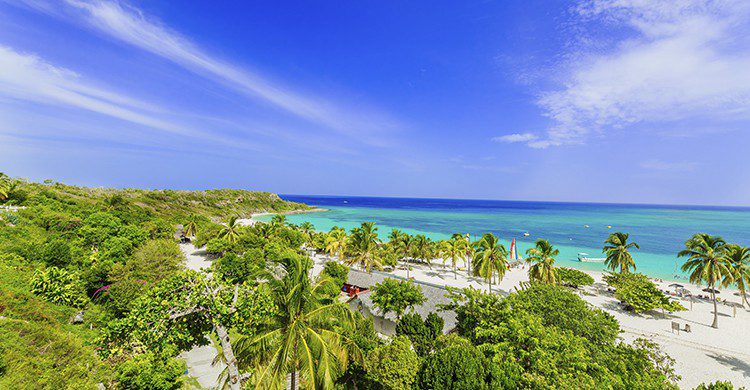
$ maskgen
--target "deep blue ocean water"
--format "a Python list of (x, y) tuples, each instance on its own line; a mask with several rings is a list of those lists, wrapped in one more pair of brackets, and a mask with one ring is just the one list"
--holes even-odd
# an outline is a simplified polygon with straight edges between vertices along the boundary
[[(457, 232), (471, 234), (473, 239), (486, 232), (495, 233), (508, 248), (511, 238), (517, 238), (520, 253), (531, 246), (537, 238), (546, 238), (561, 251), (557, 261), (558, 265), (594, 270), (604, 270), (603, 264), (578, 262), (576, 258), (578, 252), (587, 252), (593, 257), (601, 257), (601, 248), (609, 233), (621, 231), (630, 233), (631, 239), (640, 244), (641, 248), (633, 253), (638, 270), (651, 276), (669, 279), (681, 279), (685, 275), (678, 269), (684, 260), (675, 256), (684, 247), (684, 243), (693, 233), (702, 232), (723, 236), (729, 242), (750, 245), (750, 208), (694, 206), (641, 205), (543, 202), (443, 199), (282, 195), (283, 199), (321, 207), (330, 210), (326, 212), (291, 215), (287, 219), (295, 223), (309, 221), (319, 230), (328, 231), (333, 225), (350, 229), (365, 221), (374, 221), (383, 240), (394, 227), (412, 234), (422, 233), (434, 239), (444, 239)], [(528, 238), (522, 235), (528, 231)]]

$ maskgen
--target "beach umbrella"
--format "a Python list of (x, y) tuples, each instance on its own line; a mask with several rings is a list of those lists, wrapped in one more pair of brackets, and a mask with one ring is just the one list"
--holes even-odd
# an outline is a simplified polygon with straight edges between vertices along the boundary
[(715, 294), (719, 294), (720, 292), (719, 290), (708, 288), (703, 289), (702, 291), (710, 293), (713, 292)]
[(667, 287), (671, 287), (680, 288), (684, 287), (683, 285), (675, 283), (671, 284)]
[[(741, 296), (744, 294), (742, 294), (739, 292), (735, 292), (734, 295), (737, 296)], [(743, 295), (748, 296), (750, 296), (750, 295), (746, 293)]]

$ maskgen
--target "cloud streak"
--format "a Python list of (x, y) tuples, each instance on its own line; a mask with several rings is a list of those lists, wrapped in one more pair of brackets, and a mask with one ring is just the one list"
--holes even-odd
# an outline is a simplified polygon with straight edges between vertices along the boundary
[(740, 0), (715, 1), (705, 0), (688, 0), (680, 2), (667, 2), (659, 0), (593, 0), (582, 3), (575, 11), (580, 24), (609, 30), (624, 29), (628, 35), (602, 51), (590, 52), (576, 50), (566, 53), (566, 58), (576, 58), (562, 65), (555, 71), (564, 75), (559, 81), (559, 88), (542, 93), (537, 103), (552, 122), (543, 137), (526, 141), (529, 146), (538, 148), (583, 143), (592, 132), (604, 132), (614, 129), (626, 128), (639, 123), (669, 123), (689, 119), (698, 119), (719, 125), (750, 116), (750, 59), (747, 43), (738, 38), (747, 35), (750, 3)]
[(37, 56), (19, 53), (8, 47), (0, 46), (0, 96), (7, 99), (54, 105), (81, 109), (151, 128), (184, 135), (196, 135), (193, 132), (151, 115), (148, 111), (158, 111), (158, 109), (143, 104), (128, 96), (97, 87), (85, 81), (76, 73), (67, 69), (53, 66)]
[(539, 139), (537, 135), (530, 133), (516, 133), (512, 134), (491, 138), (493, 142), (513, 143), (526, 142), (530, 142)]
[[(339, 133), (349, 135), (375, 146), (385, 146), (389, 142), (379, 134), (399, 129), (403, 126), (396, 120), (383, 113), (360, 107), (354, 108), (332, 103), (319, 96), (309, 96), (281, 85), (261, 75), (211, 55), (186, 37), (148, 16), (138, 9), (120, 2), (101, 0), (64, 0), (77, 19), (110, 37), (168, 60), (194, 73), (219, 83), (233, 90), (266, 103), (295, 116), (326, 127)], [(47, 13), (51, 12), (47, 2), (39, 0), (22, 0), (30, 7)]]

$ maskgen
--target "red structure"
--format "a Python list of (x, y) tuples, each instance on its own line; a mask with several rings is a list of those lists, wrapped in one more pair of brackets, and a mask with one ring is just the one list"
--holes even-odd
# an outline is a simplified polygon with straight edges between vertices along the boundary
[(347, 293), (349, 297), (354, 297), (352, 296), (357, 295), (362, 292), (368, 291), (368, 289), (363, 287), (361, 287), (347, 283), (344, 283), (342, 287), (342, 292)]

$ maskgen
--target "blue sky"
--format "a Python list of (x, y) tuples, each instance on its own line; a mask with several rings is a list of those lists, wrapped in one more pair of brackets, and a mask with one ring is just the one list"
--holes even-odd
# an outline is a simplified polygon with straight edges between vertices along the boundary
[(690, 0), (673, 2), (651, 0), (400, 2), (269, 2), (57, 0), (0, 0), (0, 171), (37, 180), (49, 178), (80, 185), (189, 189), (236, 187), (285, 193), (727, 205), (750, 205), (750, 39), (750, 2)]

